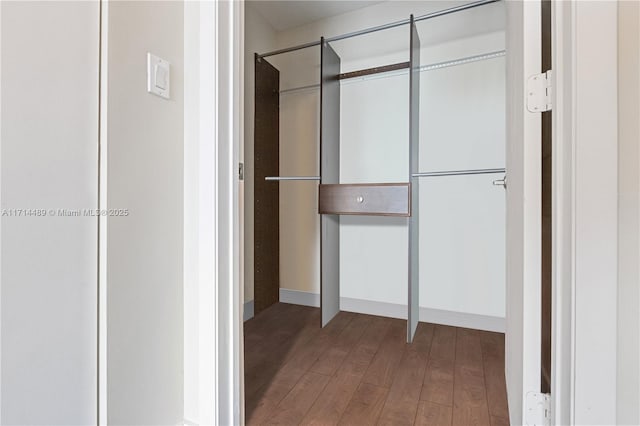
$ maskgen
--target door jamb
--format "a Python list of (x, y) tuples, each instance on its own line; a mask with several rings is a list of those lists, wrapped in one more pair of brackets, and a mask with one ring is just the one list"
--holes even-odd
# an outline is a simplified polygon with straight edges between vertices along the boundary
[[(569, 2), (553, 2), (552, 19), (553, 79), (553, 205), (553, 255), (552, 384), (552, 418), (554, 424), (574, 424), (588, 422), (611, 424), (616, 423), (617, 285), (618, 157), (617, 86), (618, 2)], [(589, 29), (598, 24), (599, 30), (596, 34)]]
[(575, 202), (574, 189), (575, 122), (572, 115), (575, 107), (574, 86), (575, 55), (574, 6), (571, 2), (552, 2), (552, 54), (553, 82), (552, 139), (553, 143), (552, 160), (553, 164), (552, 179), (552, 251), (552, 332), (551, 415), (553, 424), (573, 424), (574, 414), (573, 388), (575, 373), (574, 367), (575, 335), (574, 331), (575, 279), (574, 261), (575, 241)]
[(505, 352), (505, 372), (510, 419), (513, 424), (526, 424), (528, 395), (540, 393), (541, 350), (541, 148), (541, 114), (528, 112), (526, 103), (527, 97), (526, 83), (529, 77), (541, 73), (541, 4), (538, 0), (527, 2), (506, 2), (507, 16), (506, 48), (508, 52), (507, 59), (507, 174), (509, 181), (507, 188), (507, 292)]

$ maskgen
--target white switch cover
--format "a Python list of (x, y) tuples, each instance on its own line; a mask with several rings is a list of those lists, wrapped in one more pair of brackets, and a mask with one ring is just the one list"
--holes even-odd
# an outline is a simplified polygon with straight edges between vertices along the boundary
[(169, 62), (150, 53), (147, 53), (147, 89), (149, 93), (155, 94), (166, 99), (170, 99), (170, 64)]

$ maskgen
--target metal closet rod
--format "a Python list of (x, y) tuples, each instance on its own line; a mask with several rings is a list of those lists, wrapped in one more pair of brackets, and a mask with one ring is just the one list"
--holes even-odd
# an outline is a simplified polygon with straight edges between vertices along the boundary
[[(430, 71), (455, 66), (502, 57), (506, 55), (506, 50), (500, 50), (456, 59), (448, 61), (424, 65), (419, 67), (420, 72)], [(320, 84), (319, 83), (297, 87), (284, 89), (279, 92), (281, 94), (308, 89), (320, 88)], [(339, 77), (343, 80), (352, 79), (363, 79), (380, 74), (377, 72), (354, 76)], [(403, 69), (390, 70), (384, 69), (387, 67), (379, 67), (370, 69), (381, 69), (380, 73), (386, 73), (392, 75), (397, 75), (396, 73), (408, 72)], [(344, 76), (347, 74), (361, 73), (363, 71), (370, 71), (368, 69), (341, 74), (339, 76)], [(392, 66), (399, 65), (401, 64), (395, 64)]]
[(265, 176), (265, 181), (320, 181), (322, 177), (318, 176), (267, 176), (266, 178)]
[(445, 171), (425, 172), (421, 172), (412, 174), (412, 177), (431, 177), (448, 176), (467, 175), (490, 174), (505, 173), (507, 169), (503, 168), (491, 168), (489, 169), (475, 169), (461, 170)]
[[(497, 2), (501, 0), (479, 0), (477, 1), (430, 13), (420, 16), (414, 18), (414, 22), (417, 22), (454, 13)], [(332, 42), (379, 31), (389, 29), (408, 24), (410, 23), (410, 19), (403, 19), (403, 20), (353, 32), (333, 37), (325, 38), (325, 42)], [(258, 55), (258, 59), (299, 50), (320, 45), (320, 40), (273, 51)]]
[[(412, 177), (429, 177), (450, 176), (467, 175), (490, 174), (506, 173), (506, 168), (489, 168), (487, 169), (475, 169), (459, 170), (445, 171), (421, 172), (412, 174)], [(265, 177), (265, 181), (321, 181), (321, 176), (269, 176)]]

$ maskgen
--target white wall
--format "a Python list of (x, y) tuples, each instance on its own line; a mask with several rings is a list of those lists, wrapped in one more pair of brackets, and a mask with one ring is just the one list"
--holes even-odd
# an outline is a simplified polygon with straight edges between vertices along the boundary
[[(107, 239), (108, 251), (108, 356), (108, 422), (115, 424), (181, 424), (183, 420), (183, 57), (183, 2), (114, 2), (109, 4), (108, 29), (108, 207), (113, 208), (128, 208), (131, 214), (125, 218), (109, 218)], [(171, 100), (165, 100), (146, 92), (146, 52), (151, 52), (171, 62)]]
[[(421, 180), (420, 307), (504, 318), (504, 191), (490, 182), (502, 176), (485, 176), (433, 178)], [(425, 171), (504, 167), (504, 58), (421, 73), (420, 169)], [(408, 150), (408, 108), (408, 75), (401, 75), (343, 83), (341, 181), (346, 182), (406, 182)], [(343, 297), (406, 304), (406, 229), (403, 219), (347, 217), (341, 219), (342, 293)], [(431, 63), (504, 49), (504, 33), (492, 33), (424, 48), (420, 55)], [(359, 62), (358, 67), (374, 66), (375, 58), (367, 64)], [(395, 60), (388, 56), (377, 63), (391, 63)]]
[(200, 203), (199, 196), (200, 158), (199, 145), (200, 125), (199, 121), (200, 99), (200, 2), (185, 2), (184, 7), (184, 176), (184, 350), (184, 419), (195, 423), (199, 416), (199, 400), (198, 396), (199, 382), (199, 277), (200, 227), (199, 221)]
[[(576, 7), (576, 36), (578, 41), (576, 51), (576, 97), (579, 101), (575, 107), (576, 129), (575, 177), (576, 181), (575, 208), (575, 241), (576, 247), (575, 338), (575, 424), (611, 424), (616, 422), (616, 359), (617, 297), (617, 220), (618, 164), (617, 142), (617, 50), (617, 4), (607, 2), (577, 2)], [(599, 30), (596, 34), (590, 28), (597, 23)], [(598, 103), (599, 109), (591, 108), (594, 102)]]
[(640, 216), (640, 151), (639, 147), (640, 133), (640, 46), (640, 4), (636, 2), (618, 2), (618, 187), (618, 261), (617, 376), (617, 424), (640, 424)]
[(244, 219), (244, 254), (245, 258), (244, 271), (244, 300), (249, 301), (254, 299), (254, 288), (253, 284), (254, 270), (253, 256), (254, 252), (254, 226), (253, 201), (254, 187), (253, 182), (254, 178), (253, 167), (254, 114), (255, 110), (254, 95), (255, 88), (254, 83), (255, 76), (254, 53), (263, 53), (275, 49), (276, 43), (276, 32), (265, 19), (251, 6), (251, 2), (247, 2), (245, 10), (245, 55), (244, 62), (245, 66), (244, 81), (244, 156), (245, 169), (244, 190), (244, 204), (245, 208)]
[[(505, 309), (504, 258), (504, 191), (490, 183), (502, 175), (437, 179), (421, 184), (421, 307), (503, 318)], [(423, 73), (421, 85), (421, 168), (430, 170), (504, 167), (504, 57), (487, 61)], [(343, 82), (341, 113), (341, 182), (400, 182), (408, 180), (408, 79), (406, 74), (389, 75)], [(363, 217), (341, 217), (341, 297), (406, 305), (407, 279), (407, 241), (405, 219)], [(281, 288), (319, 294), (319, 217), (317, 213), (317, 184), (308, 182), (280, 183)], [(504, 5), (497, 4), (418, 24), (423, 47), (421, 56), (426, 64), (504, 49)], [(280, 175), (316, 175), (318, 171), (318, 122), (319, 94), (317, 88), (281, 94), (280, 134)], [(387, 2), (277, 33), (277, 47), (281, 48), (401, 19), (452, 6), (450, 2)], [(404, 27), (334, 43), (334, 47), (342, 59), (342, 70), (347, 71), (408, 60), (408, 27)], [(281, 90), (318, 83), (319, 55), (317, 47), (266, 59), (281, 70)], [(253, 286), (248, 273), (246, 287)]]
[[(99, 5), (95, 2), (1, 2), (1, 11), (1, 162), (1, 183), (2, 209), (93, 209), (97, 208), (98, 162), (98, 71)], [(94, 424), (97, 416), (97, 219), (93, 217), (52, 217), (49, 212), (46, 217), (2, 217), (1, 310), (1, 424)]]

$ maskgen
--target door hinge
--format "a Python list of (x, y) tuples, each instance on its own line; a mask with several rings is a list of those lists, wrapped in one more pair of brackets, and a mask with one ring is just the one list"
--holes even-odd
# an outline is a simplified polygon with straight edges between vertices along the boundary
[(547, 71), (547, 72), (531, 76), (527, 81), (527, 109), (531, 112), (544, 112), (552, 110), (552, 70)]
[(526, 410), (525, 419), (527, 425), (536, 426), (551, 426), (551, 413), (550, 394), (545, 393), (529, 392), (526, 397)]
[(242, 163), (239, 163), (238, 176), (239, 174), (239, 180), (242, 181), (244, 180), (244, 163), (240, 162)]

